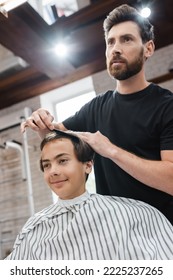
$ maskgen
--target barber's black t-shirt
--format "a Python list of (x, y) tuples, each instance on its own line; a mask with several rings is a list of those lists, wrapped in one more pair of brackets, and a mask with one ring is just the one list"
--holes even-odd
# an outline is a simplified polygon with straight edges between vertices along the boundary
[[(84, 131), (95, 132), (99, 130), (102, 134), (108, 137), (110, 141), (119, 147), (128, 151), (140, 157), (151, 160), (160, 160), (160, 150), (173, 150), (173, 93), (154, 84), (150, 84), (146, 89), (132, 94), (121, 94), (117, 92), (110, 91), (98, 96), (88, 103), (83, 106), (75, 115), (67, 119), (63, 122), (64, 126), (68, 129), (76, 131)], [(105, 195), (113, 195), (132, 198), (146, 202), (154, 206), (164, 213), (167, 207), (173, 200), (173, 196), (153, 188), (149, 187), (135, 179), (116, 165), (115, 163), (108, 159), (96, 154), (94, 167), (96, 182), (97, 193)], [(172, 222), (173, 224), (173, 202), (172, 204)]]

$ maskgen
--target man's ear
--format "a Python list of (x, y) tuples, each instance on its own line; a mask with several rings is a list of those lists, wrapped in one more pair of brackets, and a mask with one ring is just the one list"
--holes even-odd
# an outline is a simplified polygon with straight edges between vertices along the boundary
[(154, 55), (153, 54), (155, 49), (155, 45), (153, 41), (154, 40), (151, 40), (145, 43), (144, 51), (144, 55), (147, 60), (150, 56)]

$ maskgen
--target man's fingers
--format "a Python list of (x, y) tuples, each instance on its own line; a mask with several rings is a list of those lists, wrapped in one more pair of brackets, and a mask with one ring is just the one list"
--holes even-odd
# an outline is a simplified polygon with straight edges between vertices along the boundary
[(26, 126), (26, 122), (22, 122), (20, 127), (21, 133), (24, 133), (26, 129), (27, 125)]
[[(46, 110), (39, 110), (35, 112), (34, 111), (31, 117), (29, 119), (28, 117), (29, 125), (30, 123), (32, 128), (33, 128), (33, 124), (37, 126), (38, 128), (43, 129), (54, 129), (54, 127), (52, 123), (53, 119), (54, 119), (52, 115)], [(32, 123), (29, 122), (31, 121)]]
[(27, 127), (29, 127), (34, 130), (37, 131), (39, 130), (39, 128), (36, 124), (34, 120), (30, 117), (26, 120), (27, 121), (22, 122), (20, 128), (22, 133), (24, 133)]
[(22, 122), (21, 127), (21, 131), (22, 133), (25, 132), (26, 128), (28, 127), (35, 131), (46, 130), (53, 130), (54, 128), (54, 124), (51, 122), (55, 119), (54, 118), (47, 110), (41, 108), (34, 112), (33, 112), (31, 116), (26, 119), (26, 121)]

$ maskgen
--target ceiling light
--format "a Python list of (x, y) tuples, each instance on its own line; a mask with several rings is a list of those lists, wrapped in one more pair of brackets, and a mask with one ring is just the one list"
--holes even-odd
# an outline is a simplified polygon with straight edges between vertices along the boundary
[(143, 7), (140, 13), (142, 17), (147, 18), (150, 16), (151, 12), (150, 8), (146, 7), (144, 9)]
[(67, 46), (65, 44), (61, 43), (57, 44), (57, 46), (55, 47), (55, 51), (58, 56), (61, 57), (65, 57), (67, 54)]

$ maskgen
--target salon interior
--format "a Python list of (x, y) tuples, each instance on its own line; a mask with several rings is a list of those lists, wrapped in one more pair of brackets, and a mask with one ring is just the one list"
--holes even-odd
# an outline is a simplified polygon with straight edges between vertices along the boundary
[[(4, 259), (11, 251), (17, 234), (29, 217), (56, 201), (56, 197), (51, 193), (43, 178), (42, 173), (39, 168), (40, 146), (40, 140), (37, 134), (28, 128), (25, 133), (21, 133), (20, 126), (34, 111), (41, 107), (47, 109), (54, 117), (56, 121), (61, 121), (74, 113), (95, 96), (108, 90), (114, 90), (116, 86), (116, 81), (112, 80), (107, 73), (105, 59), (105, 41), (103, 33), (103, 20), (112, 9), (122, 4), (128, 4), (138, 8), (150, 8), (148, 16), (155, 27), (155, 39), (156, 49), (152, 60), (146, 63), (146, 74), (149, 81), (164, 87), (173, 92), (173, 19), (172, 15), (173, 7), (173, 0), (153, 0), (149, 1), (131, 0), (122, 1), (118, 0), (33, 0), (26, 1), (17, 0), (0, 0), (0, 259)], [(95, 191), (95, 181), (93, 172), (87, 186), (91, 191)]]

